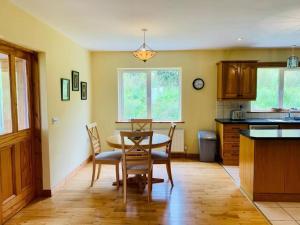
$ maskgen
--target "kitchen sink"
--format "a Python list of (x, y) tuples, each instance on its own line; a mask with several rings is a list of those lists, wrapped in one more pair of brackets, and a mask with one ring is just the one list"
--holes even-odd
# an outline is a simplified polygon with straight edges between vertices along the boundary
[(268, 119), (268, 121), (273, 122), (283, 122), (288, 120), (282, 119)]

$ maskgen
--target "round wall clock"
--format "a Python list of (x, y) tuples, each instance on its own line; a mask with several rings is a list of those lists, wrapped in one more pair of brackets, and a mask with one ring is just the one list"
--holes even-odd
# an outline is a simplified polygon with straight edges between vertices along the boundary
[(193, 81), (193, 85), (194, 89), (199, 90), (203, 88), (205, 84), (203, 79), (199, 78), (197, 78)]

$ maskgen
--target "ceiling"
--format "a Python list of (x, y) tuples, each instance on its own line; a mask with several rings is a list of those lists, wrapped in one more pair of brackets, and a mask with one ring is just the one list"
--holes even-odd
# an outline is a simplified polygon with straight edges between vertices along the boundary
[(82, 46), (91, 50), (136, 50), (142, 43), (142, 28), (147, 28), (146, 41), (149, 46), (156, 50), (172, 50), (209, 49), (237, 47), (288, 47), (292, 45), (300, 45), (300, 0), (152, 0), (146, 1), (136, 0), (17, 0), (10, 0), (24, 10), (63, 33)]

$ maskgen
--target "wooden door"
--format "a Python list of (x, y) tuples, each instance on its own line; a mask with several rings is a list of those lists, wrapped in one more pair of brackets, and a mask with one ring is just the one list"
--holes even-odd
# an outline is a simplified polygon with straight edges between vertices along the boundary
[(0, 45), (0, 163), (1, 207), (1, 223), (3, 223), (23, 207), (31, 201), (35, 194), (34, 166), (34, 154), (33, 115), (32, 84), (31, 61), (32, 55), (26, 52), (5, 46)]
[(240, 81), (239, 94), (240, 98), (247, 99), (251, 99), (255, 100), (256, 98), (256, 92), (257, 80), (256, 65), (252, 63), (241, 63), (240, 66)]
[(223, 82), (222, 86), (223, 92), (222, 91), (223, 96), (221, 96), (225, 99), (233, 99), (238, 97), (239, 95), (239, 65), (236, 63), (224, 63), (223, 66), (223, 75), (222, 73), (223, 79), (222, 77)]

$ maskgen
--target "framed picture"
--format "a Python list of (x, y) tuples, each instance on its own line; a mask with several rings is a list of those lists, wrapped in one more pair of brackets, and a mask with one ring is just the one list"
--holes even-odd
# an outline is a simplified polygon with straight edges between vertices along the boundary
[(81, 82), (81, 100), (87, 100), (87, 82)]
[(64, 101), (69, 101), (70, 99), (70, 81), (69, 79), (61, 78), (61, 100)]
[(72, 71), (72, 91), (79, 91), (79, 72), (75, 71)]

